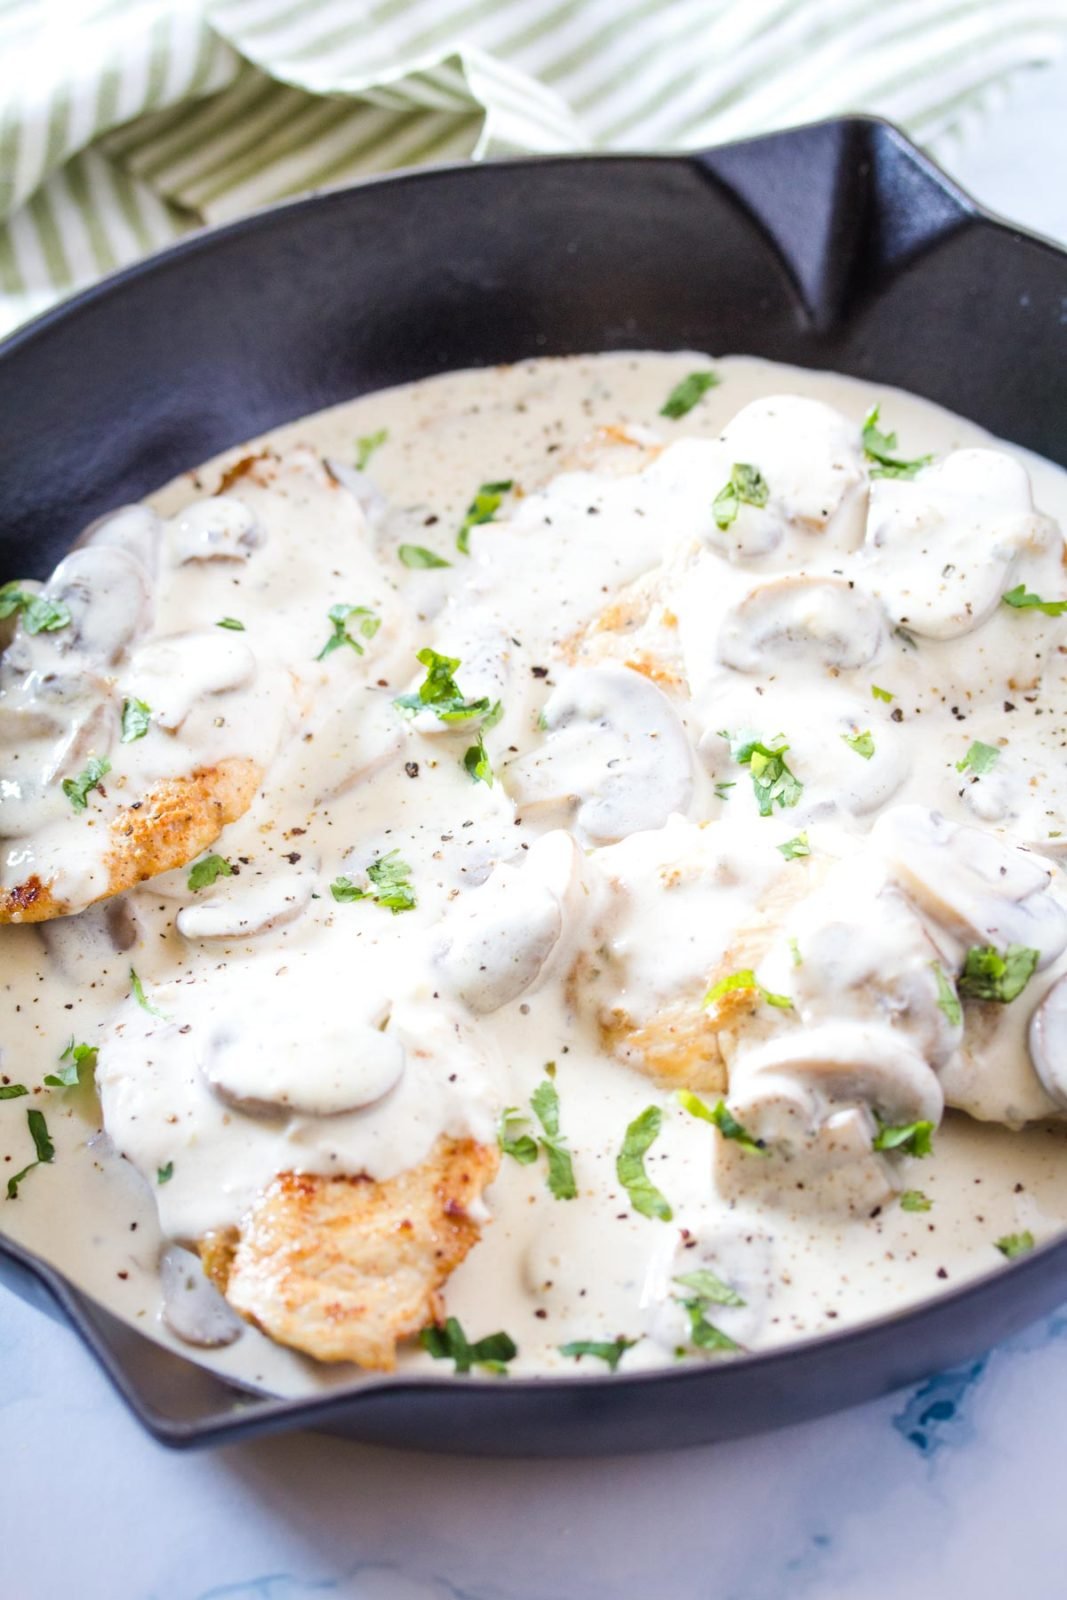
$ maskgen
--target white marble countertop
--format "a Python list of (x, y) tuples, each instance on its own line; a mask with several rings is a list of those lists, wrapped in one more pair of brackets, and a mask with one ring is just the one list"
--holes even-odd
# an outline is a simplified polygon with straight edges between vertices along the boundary
[[(692, 1451), (592, 1462), (484, 1462), (403, 1454), (303, 1434), (194, 1456), (168, 1453), (141, 1433), (72, 1334), (0, 1290), (0, 1597), (9, 1600), (299, 1600), (320, 1595), (367, 1600), (783, 1600), (1004, 1600), (1059, 1600), (1067, 1591), (1062, 1483), (1067, 1412), (1067, 1315), (1058, 1315), (971, 1366), (879, 1402), (775, 1435)], [(1067, 68), (1027, 77), (952, 164), (959, 181), (992, 209), (1067, 242)]]

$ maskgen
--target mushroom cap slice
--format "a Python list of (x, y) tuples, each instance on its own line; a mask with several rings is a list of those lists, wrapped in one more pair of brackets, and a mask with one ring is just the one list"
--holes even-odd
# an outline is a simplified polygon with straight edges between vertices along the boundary
[(238, 1228), (210, 1235), (200, 1244), (205, 1270), (235, 1310), (275, 1340), (325, 1362), (352, 1362), (371, 1370), (392, 1371), (396, 1364), (396, 1345), (441, 1315), (439, 1289), (480, 1238), (477, 1203), (499, 1167), (499, 1151), (474, 1140), (440, 1137), (426, 1161), (386, 1181), (282, 1172), (259, 1198)]
[(1067, 1112), (1067, 976), (1062, 976), (1052, 986), (1032, 1015), (1029, 1027), (1028, 1040), (1030, 1060), (1045, 1090), (1061, 1110)]
[(181, 895), (189, 901), (177, 912), (176, 923), (178, 930), (187, 941), (236, 940), (272, 931), (298, 918), (309, 904), (316, 880), (310, 871), (280, 871), (247, 881), (245, 877), (220, 879), (212, 894)]
[(691, 756), (686, 733), (670, 701), (647, 677), (624, 666), (605, 665), (571, 670), (544, 704), (543, 723), (548, 737), (540, 747), (503, 767), (502, 775), (508, 791), (522, 809), (574, 809), (579, 837), (592, 844), (608, 844), (635, 832), (659, 828), (672, 813), (686, 811), (694, 786)]
[(738, 671), (768, 676), (788, 668), (808, 665), (826, 669), (849, 670), (867, 665), (878, 653), (886, 637), (885, 613), (880, 603), (860, 588), (836, 577), (787, 576), (758, 586), (724, 616), (718, 639), (719, 660)]
[(993, 945), (1000, 950), (1014, 943), (1039, 950), (1038, 967), (1047, 966), (1067, 945), (1067, 910), (1051, 889), (1052, 869), (1045, 859), (1001, 840), (986, 830), (954, 824), (943, 816), (916, 804), (891, 808), (878, 819), (871, 833), (872, 844), (882, 853), (900, 886), (918, 908), (965, 947)]

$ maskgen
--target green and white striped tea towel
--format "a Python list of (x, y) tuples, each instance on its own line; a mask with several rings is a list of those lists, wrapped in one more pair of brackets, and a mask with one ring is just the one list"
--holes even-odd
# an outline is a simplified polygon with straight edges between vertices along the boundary
[(1067, 0), (0, 0), (0, 332), (64, 294), (204, 223), (217, 222), (295, 194), (400, 166), (570, 149), (673, 149), (698, 146), (853, 109), (886, 114), (942, 156), (989, 109), (1019, 69), (1052, 61), (1067, 42)]

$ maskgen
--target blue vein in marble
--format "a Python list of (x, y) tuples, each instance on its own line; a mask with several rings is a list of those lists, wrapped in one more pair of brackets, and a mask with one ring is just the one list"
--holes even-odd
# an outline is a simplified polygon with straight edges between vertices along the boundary
[(969, 1426), (964, 1407), (964, 1401), (980, 1381), (987, 1367), (988, 1357), (982, 1357), (975, 1362), (941, 1373), (921, 1385), (914, 1391), (901, 1411), (894, 1416), (893, 1424), (903, 1437), (925, 1456), (933, 1456), (947, 1443), (960, 1442), (969, 1436)]

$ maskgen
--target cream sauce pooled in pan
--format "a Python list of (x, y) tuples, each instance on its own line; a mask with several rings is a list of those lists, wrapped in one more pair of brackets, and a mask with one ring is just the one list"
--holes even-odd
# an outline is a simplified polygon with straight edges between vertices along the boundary
[[(675, 355), (549, 360), (435, 379), (338, 407), (228, 455), (95, 528), (46, 585), (21, 584), (0, 631), (0, 893), (10, 921), (0, 929), (0, 1180), (18, 1179), (0, 1224), (133, 1324), (245, 1382), (292, 1394), (353, 1377), (353, 1366), (315, 1364), (236, 1318), (185, 1250), (236, 1237), (278, 1175), (361, 1178), (364, 1199), (451, 1147), (484, 1152), (481, 1177), (456, 1213), (465, 1235), (433, 1311), (453, 1318), (516, 1372), (581, 1370), (627, 1370), (768, 1347), (919, 1301), (1055, 1234), (1067, 1217), (1067, 897), (1058, 864), (1066, 818), (1064, 474), (923, 401), (849, 380), (756, 362)], [(284, 1341), (333, 1359), (262, 1312), (279, 1282), (265, 1271), (230, 1277), (230, 1299)], [(677, 419), (660, 409), (689, 373), (718, 375)], [(443, 1370), (408, 1336), (403, 1365)]]

